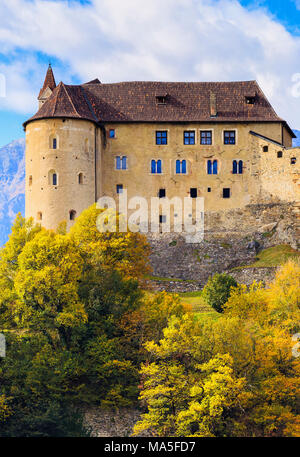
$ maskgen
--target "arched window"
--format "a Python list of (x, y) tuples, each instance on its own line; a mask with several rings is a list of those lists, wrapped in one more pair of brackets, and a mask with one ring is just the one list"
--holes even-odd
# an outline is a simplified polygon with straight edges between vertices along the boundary
[(207, 162), (207, 174), (212, 174), (212, 162), (213, 161), (209, 160)]
[(243, 162), (241, 159), (238, 164), (238, 172), (239, 174), (243, 174)]
[(32, 186), (32, 181), (33, 179), (31, 174), (29, 177), (29, 186)]
[(154, 160), (151, 161), (151, 173), (154, 174), (161, 174), (162, 172), (162, 162), (160, 159), (156, 161)]
[(74, 210), (70, 210), (69, 215), (71, 221), (75, 220), (76, 216), (76, 211)]
[(78, 182), (80, 185), (83, 184), (83, 173), (79, 173), (78, 176)]
[(116, 169), (119, 170), (126, 170), (127, 168), (127, 156), (117, 156), (116, 159)]
[(41, 222), (42, 218), (42, 212), (38, 212), (37, 215), (37, 220), (40, 220)]
[(151, 173), (154, 174), (156, 173), (156, 162), (157, 161), (153, 160), (151, 162)]
[(187, 167), (186, 166), (186, 160), (179, 161), (181, 160), (176, 160), (176, 174), (186, 174)]
[(237, 174), (238, 168), (237, 162), (235, 159), (233, 162), (233, 174)]
[(160, 174), (162, 173), (162, 161), (159, 159), (157, 162), (157, 173)]
[(48, 174), (48, 177), (49, 185), (56, 186), (58, 185), (58, 175), (55, 170), (50, 170)]
[(218, 174), (218, 162), (219, 161), (215, 160), (213, 162), (213, 174)]

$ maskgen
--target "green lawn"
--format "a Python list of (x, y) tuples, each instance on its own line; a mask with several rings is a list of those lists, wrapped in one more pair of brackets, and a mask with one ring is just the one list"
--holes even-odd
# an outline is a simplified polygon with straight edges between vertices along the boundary
[(263, 268), (274, 267), (279, 266), (287, 261), (291, 259), (294, 260), (300, 260), (300, 251), (294, 250), (288, 245), (278, 245), (273, 247), (263, 250), (257, 255), (256, 260), (253, 264), (244, 266), (237, 267), (236, 269), (253, 268)]
[(180, 293), (179, 295), (183, 304), (187, 304), (191, 306), (193, 311), (197, 316), (197, 318), (199, 318), (204, 315), (208, 317), (208, 316), (214, 318), (218, 318), (219, 314), (210, 307), (206, 302), (202, 296), (202, 292), (201, 291), (198, 291), (194, 292)]

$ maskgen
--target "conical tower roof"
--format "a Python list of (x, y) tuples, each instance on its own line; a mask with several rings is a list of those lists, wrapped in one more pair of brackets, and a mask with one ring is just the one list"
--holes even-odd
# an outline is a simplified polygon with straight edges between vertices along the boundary
[(48, 88), (49, 88), (53, 91), (56, 87), (56, 84), (55, 79), (51, 65), (50, 63), (45, 78), (44, 84), (40, 91), (38, 99), (39, 98), (40, 98), (44, 91)]

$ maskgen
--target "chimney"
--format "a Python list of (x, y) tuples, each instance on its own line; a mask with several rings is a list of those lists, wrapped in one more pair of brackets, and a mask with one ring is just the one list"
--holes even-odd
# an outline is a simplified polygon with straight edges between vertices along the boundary
[(216, 94), (212, 92), (210, 92), (210, 116), (212, 117), (216, 117), (217, 115), (217, 109), (216, 98)]

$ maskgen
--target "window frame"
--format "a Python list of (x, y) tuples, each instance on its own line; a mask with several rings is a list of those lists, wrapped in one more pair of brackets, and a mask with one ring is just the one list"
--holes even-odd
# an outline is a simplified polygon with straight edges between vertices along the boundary
[[(110, 128), (109, 131), (109, 139), (116, 139), (116, 129), (112, 128)], [(113, 136), (111, 136), (111, 132), (115, 132), (113, 134)]]
[[(162, 159), (157, 158), (159, 159), (152, 158), (150, 161), (150, 175), (154, 176), (155, 175), (162, 175), (163, 173), (163, 163)], [(158, 170), (158, 162), (160, 162), (160, 167), (161, 171), (160, 172), (156, 171)], [(155, 172), (151, 171), (153, 170), (153, 162), (155, 162)]]
[[(201, 129), (199, 130), (200, 140), (200, 145), (203, 146), (213, 146), (214, 141), (213, 140), (214, 135), (213, 130), (214, 129)], [(211, 142), (210, 144), (206, 143), (202, 143), (202, 133), (209, 133), (207, 132), (211, 132)]]
[[(228, 146), (232, 146), (237, 145), (237, 130), (235, 129), (230, 130), (226, 129), (226, 131), (224, 128), (223, 133), (223, 145)], [(225, 141), (225, 134), (228, 133), (234, 133), (234, 143), (231, 142), (227, 143)], [(229, 138), (230, 140), (230, 135)]]
[[(116, 192), (118, 195), (123, 194), (124, 188), (123, 184), (116, 184)], [(121, 189), (121, 193), (120, 191)]]
[[(185, 159), (176, 159), (175, 162), (175, 174), (178, 175), (187, 175), (188, 173), (188, 161)], [(185, 167), (185, 171), (181, 171), (183, 170), (183, 164)], [(179, 162), (179, 172), (177, 166)]]
[[(196, 137), (196, 130), (194, 129), (188, 129), (183, 131), (183, 145), (186, 146), (190, 146), (195, 145), (197, 144)], [(191, 138), (190, 135), (193, 135), (193, 141), (195, 142), (190, 142)], [(185, 143), (186, 138), (188, 138), (189, 142)], [(185, 136), (188, 135), (187, 137)]]
[[(169, 130), (156, 130), (155, 133), (155, 144), (159, 146), (167, 146), (169, 141)], [(167, 139), (165, 143), (158, 143), (159, 138), (160, 140), (163, 138)], [(161, 136), (159, 137), (158, 134), (162, 134), (165, 133), (166, 135), (166, 137)]]

